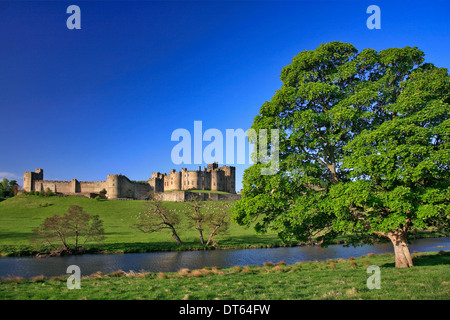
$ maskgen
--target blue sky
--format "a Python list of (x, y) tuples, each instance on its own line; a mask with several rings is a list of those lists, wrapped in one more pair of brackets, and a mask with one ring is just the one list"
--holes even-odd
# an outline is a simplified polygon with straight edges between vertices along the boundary
[[(279, 77), (282, 67), (288, 64), (301, 50), (313, 50), (322, 43), (340, 41), (352, 43), (357, 49), (372, 48), (380, 50), (392, 47), (417, 46), (426, 53), (426, 60), (440, 67), (450, 67), (450, 1), (353, 1), (58, 1), (0, 1), (0, 132), (1, 138), (0, 177), (15, 178), (22, 184), (23, 172), (43, 167), (46, 180), (105, 180), (109, 173), (122, 173), (134, 180), (146, 180), (153, 171), (168, 172), (172, 168), (197, 168), (198, 165), (174, 165), (171, 159), (171, 150), (178, 143), (170, 140), (172, 132), (180, 127), (193, 132), (194, 121), (202, 121), (203, 129), (216, 128), (225, 134), (226, 129), (248, 129), (262, 104), (271, 98), (281, 84)], [(370, 30), (366, 27), (367, 7), (373, 3), (381, 8), (381, 30)], [(81, 8), (81, 30), (68, 30), (66, 8), (74, 3)], [(237, 165), (237, 191), (242, 187), (241, 181), (246, 165)]]

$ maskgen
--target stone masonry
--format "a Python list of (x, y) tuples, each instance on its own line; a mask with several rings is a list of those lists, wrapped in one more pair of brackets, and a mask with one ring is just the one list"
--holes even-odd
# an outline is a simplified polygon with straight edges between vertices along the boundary
[(49, 188), (53, 193), (67, 195), (78, 195), (90, 197), (98, 195), (105, 189), (107, 199), (144, 199), (148, 198), (150, 193), (162, 193), (166, 191), (178, 191), (201, 190), (221, 191), (236, 195), (235, 186), (235, 167), (231, 166), (226, 166), (218, 167), (218, 163), (213, 163), (202, 169), (200, 166), (198, 170), (188, 170), (184, 167), (179, 173), (173, 168), (169, 174), (164, 173), (154, 172), (147, 182), (140, 182), (132, 181), (123, 175), (112, 174), (107, 176), (106, 181), (80, 181), (73, 179), (70, 181), (56, 181), (44, 180), (44, 176), (43, 169), (36, 169), (35, 172), (25, 172), (24, 177), (23, 190), (28, 192), (33, 191), (45, 191)]

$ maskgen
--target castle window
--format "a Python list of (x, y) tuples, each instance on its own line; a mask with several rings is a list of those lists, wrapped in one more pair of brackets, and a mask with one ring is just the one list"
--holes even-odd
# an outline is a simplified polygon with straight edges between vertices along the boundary
[(194, 185), (194, 181), (192, 181), (192, 185)]

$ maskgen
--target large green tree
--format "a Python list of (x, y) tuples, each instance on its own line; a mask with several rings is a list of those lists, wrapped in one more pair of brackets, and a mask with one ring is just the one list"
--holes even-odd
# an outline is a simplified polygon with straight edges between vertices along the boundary
[(255, 163), (244, 172), (242, 199), (234, 206), (233, 219), (243, 225), (254, 225), (256, 230), (263, 232), (270, 228), (275, 229), (283, 240), (316, 241), (327, 244), (339, 234), (350, 235), (352, 243), (370, 242), (381, 237), (389, 238), (394, 245), (397, 267), (413, 267), (408, 247), (407, 237), (414, 229), (435, 226), (448, 229), (450, 188), (449, 171), (450, 160), (449, 147), (450, 79), (447, 70), (424, 62), (424, 53), (415, 47), (393, 48), (380, 51), (365, 49), (359, 52), (351, 43), (331, 42), (311, 51), (304, 51), (295, 56), (291, 64), (283, 68), (281, 75), (282, 85), (270, 101), (264, 103), (254, 121), (251, 129), (279, 129), (279, 170), (273, 175), (261, 175), (261, 169), (269, 164)]

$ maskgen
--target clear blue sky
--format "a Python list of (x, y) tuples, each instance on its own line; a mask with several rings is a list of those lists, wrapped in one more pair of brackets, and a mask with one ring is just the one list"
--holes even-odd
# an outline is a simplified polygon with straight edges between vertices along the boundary
[[(194, 120), (203, 121), (203, 129), (216, 128), (225, 133), (226, 129), (248, 129), (262, 104), (271, 98), (281, 84), (279, 77), (281, 70), (300, 51), (314, 49), (322, 43), (340, 41), (352, 43), (357, 49), (372, 48), (380, 50), (392, 47), (417, 46), (426, 53), (426, 60), (442, 67), (450, 68), (450, 1), (353, 1), (116, 1), (0, 1), (0, 132), (1, 138), (0, 177), (15, 178), (21, 185), (23, 172), (43, 167), (46, 180), (105, 180), (108, 173), (122, 173), (134, 180), (146, 180), (153, 171), (168, 172), (172, 168), (197, 168), (198, 165), (174, 165), (171, 160), (171, 149), (178, 143), (171, 141), (171, 133), (179, 127), (193, 131)], [(80, 5), (82, 30), (70, 30), (66, 27), (67, 7), (72, 4)], [(367, 7), (373, 3), (381, 8), (381, 30), (370, 30), (366, 27)], [(237, 190), (242, 187), (242, 173), (248, 165), (237, 165)]]

